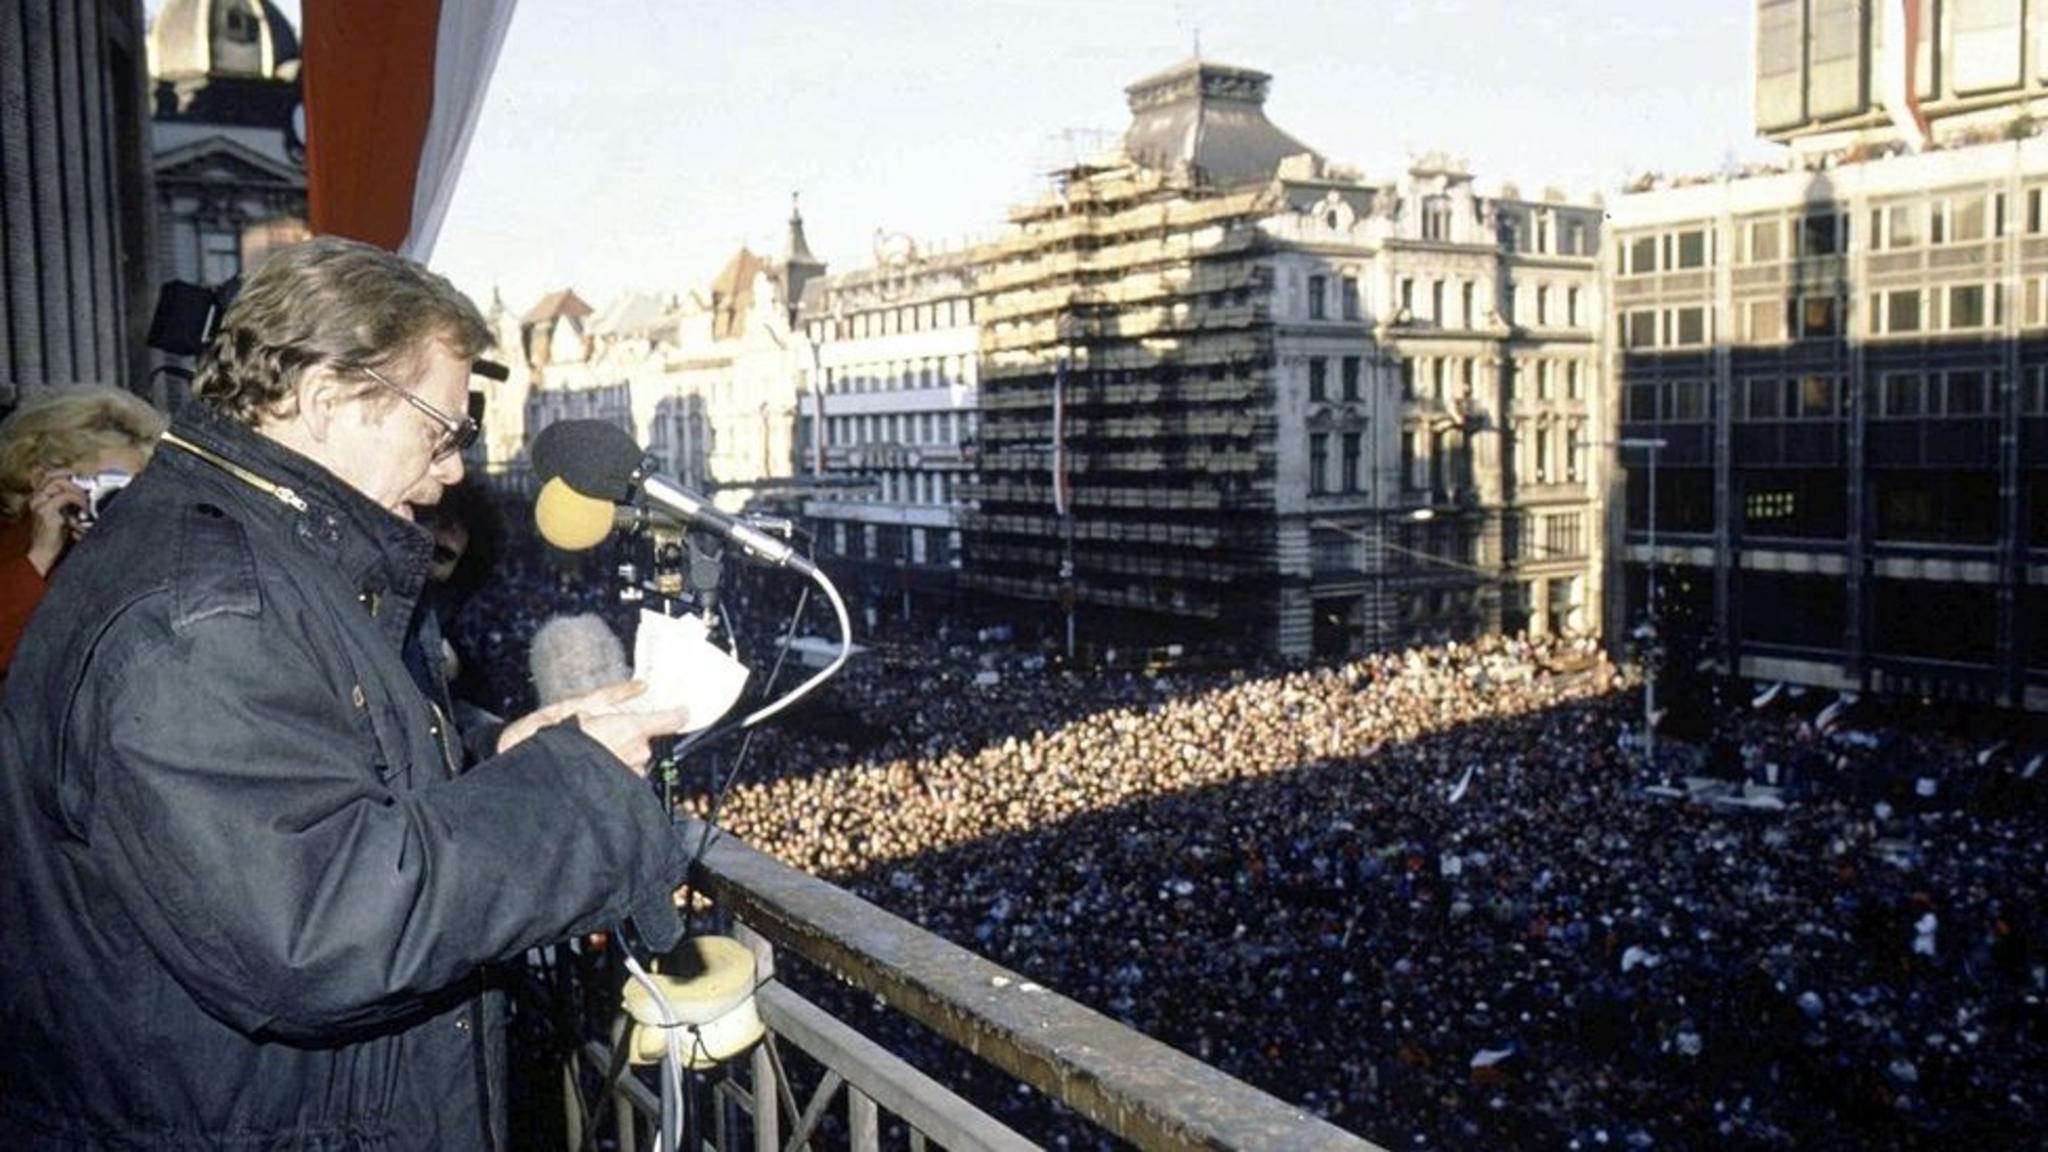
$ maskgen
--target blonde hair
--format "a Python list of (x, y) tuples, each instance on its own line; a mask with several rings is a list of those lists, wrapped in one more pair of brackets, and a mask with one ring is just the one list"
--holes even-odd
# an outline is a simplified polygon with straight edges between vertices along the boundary
[[(439, 340), (464, 361), (472, 359), (494, 343), (488, 326), (472, 302), (444, 278), (415, 263), (368, 244), (327, 235), (286, 247), (269, 256), (228, 308), (219, 333), (205, 353), (193, 385), (195, 397), (227, 416), (253, 427), (267, 416), (283, 417), (296, 411), (296, 387), (305, 371), (325, 367), (341, 373), (369, 369), (402, 379), (428, 340)], [(376, 386), (365, 380), (365, 392)]]
[(35, 393), (0, 424), (0, 521), (11, 523), (21, 518), (39, 473), (55, 469), (67, 469), (108, 451), (132, 449), (148, 456), (169, 422), (162, 414), (131, 393), (113, 387), (82, 385), (55, 388)]

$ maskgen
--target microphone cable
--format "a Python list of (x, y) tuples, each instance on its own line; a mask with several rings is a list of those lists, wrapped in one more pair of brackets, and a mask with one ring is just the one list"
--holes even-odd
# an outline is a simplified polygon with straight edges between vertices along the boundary
[[(745, 734), (729, 768), (709, 796), (699, 840), (687, 863), (682, 889), (685, 932), (695, 930), (695, 910), (688, 899), (695, 891), (690, 879), (722, 830), (716, 820), (745, 766), (758, 725), (810, 694), (843, 667), (852, 650), (852, 628), (849, 614), (839, 592), (820, 566), (812, 563), (807, 573), (829, 601), (839, 626), (840, 649), (824, 668), (789, 691), (739, 720), (714, 725), (685, 737), (669, 754), (677, 764), (695, 748), (740, 730)], [(764, 695), (775, 683), (790, 656), (810, 598), (810, 589), (805, 587), (791, 613), (772, 665), (763, 680)], [(735, 635), (728, 622), (728, 636)]]

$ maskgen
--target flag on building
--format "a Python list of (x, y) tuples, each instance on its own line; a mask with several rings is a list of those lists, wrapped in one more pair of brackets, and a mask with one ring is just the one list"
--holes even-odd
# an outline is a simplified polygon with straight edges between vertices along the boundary
[(1051, 479), (1055, 514), (1060, 517), (1068, 517), (1070, 504), (1065, 424), (1066, 420), (1065, 393), (1069, 362), (1063, 358), (1058, 363), (1053, 382), (1052, 409), (1052, 474)]

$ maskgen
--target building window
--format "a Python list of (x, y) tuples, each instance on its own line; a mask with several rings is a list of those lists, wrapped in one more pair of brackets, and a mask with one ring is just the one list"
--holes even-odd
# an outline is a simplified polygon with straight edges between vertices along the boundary
[(1873, 310), (1883, 319), (1883, 332), (1892, 334), (1919, 332), (1922, 326), (1921, 292), (1916, 289), (1892, 291), (1880, 294), (1881, 308)]
[(1462, 326), (1468, 329), (1477, 327), (1478, 319), (1475, 312), (1475, 285), (1470, 281), (1463, 281), (1460, 288)]
[(1347, 493), (1354, 493), (1362, 489), (1362, 434), (1358, 432), (1346, 432), (1341, 435), (1341, 465), (1342, 471), (1340, 479), (1342, 490)]
[(1953, 371), (1945, 374), (1942, 393), (1943, 402), (1941, 415), (1951, 417), (1982, 416), (1988, 411), (1987, 373), (1980, 371)]
[(1947, 321), (1946, 327), (1951, 330), (1974, 329), (1998, 324), (2003, 318), (1996, 315), (1996, 308), (1987, 310), (1987, 293), (1984, 285), (1956, 285), (1948, 288)]
[(1354, 276), (1346, 276), (1342, 282), (1342, 319), (1349, 321), (1356, 321), (1362, 318), (1359, 279)]
[(207, 286), (216, 286), (225, 284), (239, 274), (241, 269), (239, 241), (235, 235), (223, 232), (207, 231), (200, 234), (201, 256), (200, 276)]
[(1809, 374), (1801, 377), (1796, 381), (1795, 398), (1797, 405), (1796, 415), (1803, 419), (1830, 418), (1837, 415), (1836, 398), (1836, 381), (1833, 377)]
[(1584, 401), (1584, 387), (1581, 362), (1575, 360), (1565, 361), (1566, 391), (1566, 399), (1574, 401)]
[(1800, 255), (1804, 257), (1823, 256), (1838, 254), (1847, 249), (1847, 233), (1846, 220), (1833, 213), (1808, 214), (1803, 220), (1800, 232)]
[(1431, 283), (1431, 308), (1430, 319), (1440, 326), (1446, 325), (1448, 320), (1445, 304), (1446, 294), (1444, 281), (1436, 280)]
[(1552, 514), (1545, 519), (1545, 551), (1551, 557), (1567, 557), (1580, 555), (1583, 547), (1582, 514), (1578, 513)]
[(1708, 419), (1707, 382), (1699, 379), (1673, 380), (1667, 385), (1664, 412), (1665, 421), (1675, 423), (1697, 423)]
[(1917, 246), (1921, 241), (1921, 212), (1918, 205), (1902, 204), (1873, 210), (1871, 216), (1871, 245), (1879, 249), (1899, 249)]
[(1398, 370), (1402, 399), (1407, 400), (1412, 400), (1416, 398), (1416, 371), (1414, 359), (1402, 358), (1398, 364)]
[(1878, 392), (1871, 416), (1886, 419), (1920, 417), (1924, 411), (1923, 379), (1918, 373), (1887, 373), (1878, 380)]
[(1586, 241), (1586, 230), (1583, 221), (1573, 220), (1566, 223), (1564, 255), (1584, 255), (1589, 253)]
[(1779, 420), (1785, 416), (1785, 381), (1775, 377), (1749, 378), (1744, 380), (1739, 394), (1743, 400), (1740, 417), (1750, 420)]
[(1308, 397), (1311, 402), (1320, 402), (1327, 399), (1327, 357), (1310, 357), (1308, 361), (1309, 376)]
[(1325, 494), (1328, 490), (1327, 477), (1327, 434), (1315, 433), (1309, 437), (1308, 455), (1309, 459), (1309, 491), (1311, 495)]
[(1356, 356), (1342, 357), (1340, 368), (1340, 379), (1341, 397), (1345, 402), (1360, 400), (1361, 358)]
[(1567, 481), (1571, 483), (1582, 483), (1585, 479), (1586, 445), (1581, 427), (1576, 424), (1568, 426), (1566, 434), (1567, 452), (1566, 459)]
[(1706, 343), (1706, 315), (1704, 307), (1675, 308), (1671, 314), (1672, 325), (1671, 344), (1678, 346), (1694, 346)]
[(1404, 277), (1399, 283), (1399, 310), (1401, 314), (1398, 319), (1402, 322), (1407, 322), (1413, 319), (1415, 280), (1411, 277)]
[(1313, 320), (1326, 319), (1326, 301), (1327, 281), (1326, 277), (1318, 275), (1308, 277), (1308, 298), (1309, 318)]
[(1656, 310), (1637, 310), (1625, 314), (1624, 322), (1625, 348), (1652, 348), (1656, 346), (1657, 315)]
[(1977, 195), (1952, 198), (1935, 202), (1930, 213), (1929, 228), (1931, 242), (1935, 244), (1971, 242), (1984, 239), (1987, 234), (1987, 205), (1985, 196)]
[(1703, 230), (1690, 230), (1676, 234), (1676, 257), (1674, 266), (1678, 269), (1693, 269), (1705, 267), (1708, 262), (1707, 233)]
[(1568, 326), (1577, 327), (1580, 323), (1580, 289), (1574, 286), (1566, 288), (1566, 313), (1565, 322)]
[(239, 7), (230, 7), (225, 16), (224, 26), (225, 38), (232, 42), (240, 44), (256, 44), (260, 38), (259, 17), (252, 11)]
[(1748, 342), (1756, 344), (1777, 343), (1785, 341), (1787, 304), (1779, 299), (1773, 298), (1746, 302), (1742, 307), (1742, 314), (1746, 319), (1745, 337)]
[(1549, 287), (1545, 285), (1537, 288), (1535, 295), (1535, 323), (1540, 326), (1549, 324)]
[(2048, 366), (2037, 364), (2026, 366), (2022, 371), (2022, 387), (2021, 404), (2023, 413), (2032, 416), (2048, 415)]
[(1777, 219), (1750, 221), (1745, 227), (1748, 245), (1748, 263), (1765, 263), (1774, 262), (1782, 258), (1782, 222)]
[(1832, 338), (1841, 335), (1838, 301), (1834, 296), (1803, 296), (1799, 303), (1800, 332), (1801, 338)]
[(1643, 236), (1633, 240), (1627, 247), (1628, 265), (1623, 274), (1629, 275), (1642, 275), (1656, 271), (1656, 262), (1657, 240), (1655, 236)]
[(1423, 238), (1431, 240), (1449, 240), (1451, 235), (1451, 206), (1448, 198), (1440, 196), (1431, 196), (1424, 199), (1422, 213)]

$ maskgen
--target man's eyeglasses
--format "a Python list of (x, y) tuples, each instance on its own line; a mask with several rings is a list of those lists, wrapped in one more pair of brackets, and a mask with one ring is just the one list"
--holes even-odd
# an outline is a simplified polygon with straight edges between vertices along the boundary
[(435, 445), (432, 458), (437, 461), (465, 450), (475, 441), (479, 433), (479, 426), (476, 420), (466, 414), (458, 419), (419, 397), (410, 391), (394, 384), (369, 367), (358, 367), (359, 371), (383, 387), (393, 392), (440, 428), (441, 434)]

